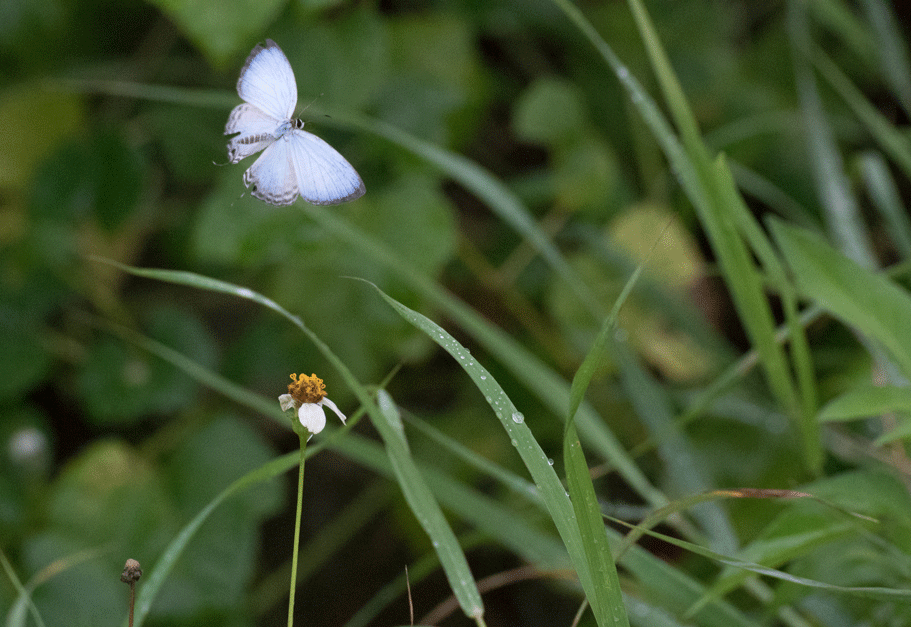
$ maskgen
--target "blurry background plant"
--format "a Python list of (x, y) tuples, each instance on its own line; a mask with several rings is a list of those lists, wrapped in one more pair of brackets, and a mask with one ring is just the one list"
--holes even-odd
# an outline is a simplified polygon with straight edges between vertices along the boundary
[[(90, 259), (92, 254), (141, 267), (189, 270), (257, 290), (300, 316), (362, 382), (377, 383), (399, 367), (386, 389), (405, 410), (412, 453), (447, 479), (496, 499), (513, 519), (552, 535), (539, 511), (427, 434), (423, 421), (502, 468), (526, 476), (510, 443), (482, 397), (447, 354), (361, 283), (343, 277), (362, 277), (454, 332), (505, 388), (546, 453), (560, 460), (565, 401), (541, 398), (543, 389), (516, 362), (547, 366), (568, 383), (593, 343), (604, 318), (638, 263), (647, 264), (641, 281), (619, 316), (633, 352), (613, 354), (598, 371), (587, 395), (603, 424), (636, 453), (636, 468), (646, 483), (615, 473), (599, 445), (589, 459), (607, 513), (638, 520), (646, 510), (712, 488), (802, 488), (880, 520), (879, 525), (848, 523), (833, 511), (805, 503), (740, 500), (693, 509), (705, 546), (832, 585), (908, 588), (911, 514), (906, 446), (910, 405), (898, 392), (875, 405), (870, 372), (895, 387), (907, 385), (901, 350), (911, 351), (900, 335), (891, 346), (873, 319), (850, 315), (851, 291), (839, 302), (834, 288), (855, 289), (855, 298), (879, 303), (877, 288), (859, 274), (858, 286), (844, 278), (859, 269), (906, 262), (911, 249), (905, 200), (909, 197), (911, 74), (907, 54), (907, 16), (882, 1), (711, 2), (650, 0), (646, 4), (711, 152), (723, 150), (751, 211), (830, 236), (832, 246), (861, 264), (801, 265), (788, 253), (800, 290), (854, 326), (817, 318), (808, 331), (812, 384), (802, 381), (803, 410), (788, 405), (771, 380), (738, 358), (751, 347), (716, 264), (717, 249), (641, 114), (582, 32), (560, 10), (558, 2), (285, 2), (197, 3), (9, 0), (0, 4), (0, 541), (7, 563), (0, 608), (12, 607), (17, 580), (34, 583), (31, 597), (47, 625), (122, 624), (127, 599), (118, 576), (126, 557), (138, 558), (147, 572), (182, 527), (235, 479), (297, 446), (290, 430), (205, 386), (148, 350), (150, 339), (274, 403), (291, 371), (324, 374), (331, 398), (350, 416), (358, 405), (331, 367), (295, 327), (242, 299), (135, 278)], [(433, 551), (395, 487), (350, 451), (326, 451), (308, 461), (299, 623), (345, 624), (359, 609), (374, 624), (407, 623), (398, 576)], [(282, 622), (293, 516), (293, 482), (283, 477), (224, 500), (179, 557), (149, 615), (150, 624), (268, 625)], [(299, 204), (277, 209), (251, 198), (241, 183), (247, 165), (227, 166), (223, 130), (242, 60), (266, 36), (280, 43), (295, 71), (307, 127), (339, 149), (364, 177), (368, 194), (327, 214)], [(720, 569), (718, 563), (645, 538), (644, 543), (682, 579), (655, 590), (635, 565), (624, 565), (629, 611), (634, 624), (911, 624), (907, 596), (872, 595), (871, 599)], [(579, 590), (553, 576), (507, 587), (486, 595), (488, 625), (569, 625), (579, 603)], [(580, 3), (584, 15), (652, 94), (660, 94), (627, 2)], [(531, 559), (495, 536), (474, 527), (449, 503), (478, 578), (521, 566)], [(675, 598), (676, 587), (715, 585), (737, 619), (684, 618), (692, 600)], [(418, 616), (450, 593), (439, 572), (418, 583), (412, 591)], [(793, 420), (799, 413), (815, 424), (817, 406), (845, 393), (823, 430), (822, 449)], [(368, 603), (388, 583), (399, 594), (388, 608)], [(695, 540), (685, 518), (662, 529)], [(829, 270), (846, 271), (826, 287), (808, 284)], [(767, 266), (765, 279), (777, 299), (783, 286)], [(800, 238), (776, 231), (787, 254)], [(725, 386), (723, 374), (746, 364), (745, 373)], [(534, 221), (509, 211), (518, 197)], [(374, 437), (365, 420), (356, 430)]]

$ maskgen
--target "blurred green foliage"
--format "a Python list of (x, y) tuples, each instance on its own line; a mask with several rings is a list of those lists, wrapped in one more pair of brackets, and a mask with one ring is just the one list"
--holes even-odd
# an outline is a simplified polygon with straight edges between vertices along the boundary
[[(315, 372), (325, 379), (332, 399), (350, 413), (355, 400), (320, 354), (286, 322), (243, 301), (126, 276), (95, 259), (194, 272), (248, 286), (296, 314), (366, 383), (376, 384), (399, 367), (388, 388), (399, 404), (482, 456), (520, 474), (522, 465), (477, 391), (435, 345), (382, 302), (358, 277), (452, 330), (509, 392), (542, 446), (560, 457), (562, 425), (523, 384), (412, 283), (293, 207), (274, 208), (249, 196), (241, 177), (252, 161), (226, 165), (224, 127), (239, 69), (256, 41), (278, 41), (296, 71), (299, 116), (357, 167), (369, 190), (361, 200), (333, 209), (342, 220), (394, 252), (415, 273), (446, 289), (570, 381), (602, 324), (521, 236), (444, 171), (375, 132), (356, 132), (345, 114), (355, 112), (473, 160), (515, 192), (590, 290), (605, 316), (638, 263), (646, 270), (619, 319), (642, 366), (680, 413), (749, 347), (695, 213), (633, 103), (587, 41), (553, 3), (542, 0), (344, 2), (340, 0), (199, 1), (6, 0), (0, 4), (0, 536), (0, 547), (20, 580), (34, 583), (32, 598), (46, 625), (122, 625), (127, 592), (116, 576), (128, 556), (151, 568), (176, 533), (232, 481), (297, 445), (292, 432), (235, 405), (123, 336), (135, 330), (270, 401), (285, 391), (290, 372)], [(795, 72), (791, 12), (802, 6), (817, 44), (907, 140), (908, 110), (900, 67), (909, 16), (878, 1), (646, 1), (708, 146), (726, 152), (753, 214), (827, 231), (826, 178), (808, 145), (808, 125)], [(724, 508), (747, 558), (839, 586), (909, 587), (908, 408), (896, 406), (891, 427), (853, 413), (828, 434), (824, 477), (802, 468), (795, 429), (758, 375), (723, 388), (682, 430), (709, 487), (800, 488), (882, 522), (864, 536), (820, 506), (739, 499)], [(281, 624), (282, 614), (255, 585), (288, 565), (292, 517), (283, 482), (273, 481), (225, 501), (206, 522), (172, 571), (149, 617), (152, 625)], [(401, 500), (391, 499), (377, 521), (348, 531), (360, 544), (335, 555), (307, 585), (299, 620), (340, 625), (428, 547)], [(909, 624), (908, 602), (850, 598), (756, 577), (734, 602), (764, 625), (794, 610), (810, 624)], [(904, 260), (894, 228), (855, 163), (883, 149), (838, 93), (822, 87), (820, 103), (869, 226), (863, 234), (884, 265)], [(674, 499), (687, 495), (618, 376), (621, 366), (609, 359), (599, 369), (588, 398), (653, 483)], [(820, 401), (867, 385), (878, 356), (828, 318), (810, 329)], [(368, 471), (341, 456), (324, 455), (308, 464), (304, 532), (312, 536), (362, 493)], [(597, 30), (652, 94), (658, 90), (627, 3), (606, 0), (577, 3)], [(542, 586), (501, 601), (502, 624), (570, 624), (578, 599), (561, 586)], [(413, 436), (414, 457), (523, 511), (506, 490), (423, 437)], [(712, 588), (737, 587), (748, 577), (673, 554), (666, 561)], [(644, 499), (612, 473), (596, 485), (613, 508), (640, 507)], [(491, 548), (477, 554), (477, 577), (517, 565), (509, 551)], [(773, 543), (783, 531), (821, 534), (789, 553)], [(890, 161), (901, 216), (909, 193), (908, 177)], [(879, 48), (883, 6), (902, 38)], [(434, 581), (418, 597), (425, 611), (449, 594)], [(3, 617), (19, 594), (9, 580), (0, 585)], [(890, 453), (872, 442), (893, 427), (898, 435)], [(396, 610), (375, 624), (405, 623), (406, 614)], [(644, 593), (645, 604), (671, 605)], [(687, 624), (683, 609), (668, 624)]]

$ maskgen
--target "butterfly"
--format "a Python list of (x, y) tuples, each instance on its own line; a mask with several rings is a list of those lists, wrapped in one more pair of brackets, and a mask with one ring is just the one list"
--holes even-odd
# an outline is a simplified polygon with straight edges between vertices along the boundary
[(229, 161), (235, 163), (262, 150), (262, 154), (243, 175), (245, 186), (252, 187), (252, 196), (277, 206), (290, 205), (300, 196), (314, 205), (333, 205), (357, 199), (365, 193), (363, 181), (347, 160), (326, 142), (315, 135), (303, 130), (304, 121), (292, 118), (297, 101), (297, 88), (292, 68), (286, 56), (274, 41), (267, 39), (265, 47), (259, 44), (252, 50), (241, 71), (237, 86), (238, 94), (245, 102), (232, 110), (225, 128), (225, 135), (236, 134), (227, 144)]

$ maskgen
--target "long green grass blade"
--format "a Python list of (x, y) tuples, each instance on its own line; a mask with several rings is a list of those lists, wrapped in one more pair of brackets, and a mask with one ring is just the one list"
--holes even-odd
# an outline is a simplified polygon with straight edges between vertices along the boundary
[[(898, 588), (840, 586), (798, 576), (761, 564), (724, 555), (671, 536), (653, 531), (645, 531), (647, 535), (663, 540), (691, 552), (713, 560), (721, 564), (750, 573), (758, 574), (809, 587), (851, 596), (897, 602), (904, 604), (911, 603), (911, 590)], [(819, 534), (809, 534), (803, 537), (793, 539), (793, 543), (788, 545), (787, 549), (798, 553), (805, 550), (810, 546), (814, 546), (842, 536), (850, 530), (848, 525), (841, 525), (837, 527)], [(695, 617), (698, 612), (693, 608)], [(615, 521), (619, 524), (625, 524), (620, 521)]]
[[(408, 308), (377, 289), (381, 297), (401, 315), (453, 356), (483, 394), (510, 438), (539, 489), (550, 514), (566, 546), (583, 588), (590, 603), (598, 603), (603, 593), (594, 588), (611, 584), (601, 579), (608, 573), (592, 572), (586, 548), (575, 520), (575, 514), (569, 498), (547, 458), (525, 421), (524, 416), (515, 406), (500, 386), (483, 366), (475, 361), (468, 351), (446, 331), (424, 316)], [(625, 612), (616, 587), (618, 602), (611, 608), (598, 608), (596, 615), (599, 621), (606, 615), (625, 618)]]
[(592, 581), (592, 589), (588, 592), (588, 599), (598, 624), (602, 627), (613, 625), (629, 626), (629, 622), (621, 593), (619, 580), (608, 542), (604, 523), (587, 464), (575, 426), (575, 421), (571, 418), (567, 421), (564, 436), (564, 455), (567, 486), (578, 526), (582, 547)]
[(903, 259), (911, 258), (911, 220), (901, 199), (898, 188), (887, 163), (880, 153), (872, 151), (867, 151), (860, 156), (859, 161), (860, 171), (873, 204), (888, 224), (888, 232), (891, 240)]
[[(815, 370), (808, 341), (800, 317), (796, 291), (778, 255), (737, 190), (731, 173), (726, 164), (726, 160), (722, 154), (716, 159), (715, 170), (719, 191), (724, 203), (733, 208), (740, 230), (763, 267), (768, 280), (777, 290), (780, 297), (791, 348), (792, 361), (799, 393), (796, 400), (800, 405), (794, 408), (803, 446), (804, 456), (808, 469), (815, 475), (821, 474), (824, 455), (819, 427), (815, 419), (818, 404)], [(781, 373), (782, 378), (789, 379), (788, 375)], [(770, 339), (777, 343), (777, 335)], [(764, 341), (769, 339), (762, 335)]]
[(911, 178), (911, 141), (906, 134), (892, 124), (863, 94), (835, 63), (818, 49), (811, 56), (812, 62), (822, 77), (841, 97), (876, 140), (884, 153), (894, 160), (906, 178)]
[(880, 57), (883, 73), (887, 81), (903, 106), (906, 114), (911, 114), (911, 66), (908, 51), (895, 16), (889, 3), (884, 0), (862, 0), (861, 3), (874, 33), (874, 38), (877, 43), (876, 49)]
[(480, 595), (464, 554), (454, 533), (445, 518), (432, 492), (410, 454), (398, 410), (388, 393), (380, 389), (378, 393), (379, 410), (385, 422), (382, 427), (373, 422), (381, 434), (397, 481), (412, 511), (431, 540), (453, 590), (467, 616), (474, 618), (482, 617), (484, 610)]

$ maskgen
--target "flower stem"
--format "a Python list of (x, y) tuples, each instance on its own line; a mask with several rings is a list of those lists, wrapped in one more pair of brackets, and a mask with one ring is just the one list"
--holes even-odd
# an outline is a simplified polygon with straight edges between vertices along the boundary
[(288, 627), (293, 627), (293, 615), (295, 599), (297, 571), (298, 572), (297, 562), (299, 549), (303, 486), (304, 482), (305, 454), (307, 439), (306, 435), (300, 434), (300, 450), (299, 473), (296, 517), (293, 547), (291, 580), (290, 583), (288, 615)]

